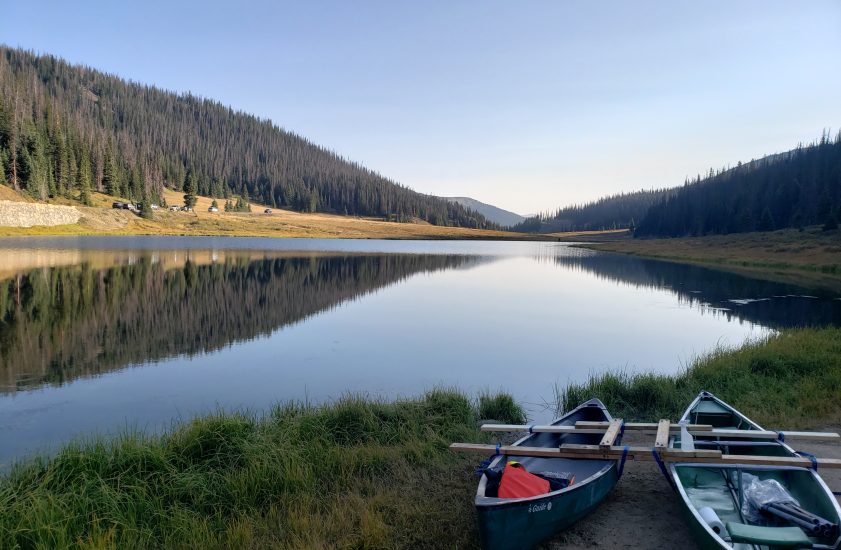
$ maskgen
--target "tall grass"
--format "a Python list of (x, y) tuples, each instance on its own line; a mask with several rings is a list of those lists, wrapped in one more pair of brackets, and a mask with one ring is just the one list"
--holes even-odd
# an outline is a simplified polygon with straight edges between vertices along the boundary
[(510, 394), (500, 393), (494, 393), (486, 391), (479, 395), (478, 409), (479, 417), (484, 420), (501, 420), (507, 423), (518, 424), (526, 422), (526, 414), (524, 410), (513, 398)]
[(737, 349), (719, 349), (694, 361), (681, 373), (671, 376), (618, 372), (594, 375), (585, 383), (568, 385), (558, 391), (559, 406), (566, 410), (589, 398), (598, 397), (605, 403), (613, 415), (627, 420), (678, 419), (689, 403), (702, 389), (712, 392), (758, 422), (781, 428), (804, 427), (837, 418), (841, 412), (841, 329), (837, 328), (787, 330)]
[(352, 397), (318, 408), (293, 404), (281, 405), (262, 418), (239, 414), (220, 414), (199, 418), (163, 437), (136, 434), (68, 446), (55, 456), (19, 463), (0, 482), (0, 548), (31, 548), (174, 547), (213, 548), (278, 546), (290, 548), (408, 548), (439, 547), (442, 540), (456, 547), (476, 546), (475, 528), (469, 505), (474, 482), (470, 474), (476, 458), (455, 455), (447, 450), (449, 442), (488, 440), (477, 428), (480, 406), (491, 407), (500, 420), (519, 423), (522, 417), (506, 415), (519, 410), (509, 397), (485, 395), (477, 403), (455, 391), (438, 389), (416, 400), (387, 403)]

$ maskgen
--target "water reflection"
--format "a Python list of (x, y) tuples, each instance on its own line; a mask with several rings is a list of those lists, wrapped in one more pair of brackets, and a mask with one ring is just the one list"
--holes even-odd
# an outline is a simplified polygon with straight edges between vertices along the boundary
[(129, 364), (153, 361), (177, 355), (191, 355), (217, 350), (238, 341), (250, 340), (419, 273), (473, 266), (490, 260), (484, 256), (412, 255), (269, 257), (258, 259), (229, 253), (221, 262), (219, 253), (168, 254), (163, 262), (158, 254), (135, 254), (118, 258), (123, 264), (107, 268), (94, 268), (89, 260), (79, 265), (34, 269), (0, 281), (0, 370), (4, 393), (46, 384), (56, 384), (119, 369)]
[(834, 293), (794, 285), (751, 278), (743, 275), (694, 265), (645, 259), (615, 254), (593, 253), (573, 256), (557, 256), (553, 259), (558, 265), (591, 273), (603, 279), (637, 288), (667, 289), (678, 297), (679, 302), (696, 307), (704, 313), (723, 316), (728, 320), (745, 321), (767, 327), (778, 328), (832, 325), (841, 325), (841, 302)]

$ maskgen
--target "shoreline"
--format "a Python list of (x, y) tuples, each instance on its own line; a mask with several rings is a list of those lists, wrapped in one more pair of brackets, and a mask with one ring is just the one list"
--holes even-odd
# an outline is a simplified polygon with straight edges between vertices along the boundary
[[(157, 437), (136, 433), (64, 446), (56, 456), (24, 459), (0, 477), (0, 499), (6, 506), (0, 521), (0, 546), (181, 546), (306, 546), (439, 547), (444, 544), (475, 549), (479, 544), (472, 508), (478, 458), (452, 453), (447, 448), (452, 441), (492, 442), (488, 433), (478, 431), (481, 420), (521, 423), (523, 411), (505, 393), (469, 398), (459, 391), (438, 389), (411, 400), (385, 402), (349, 397), (316, 408), (293, 403), (280, 404), (262, 418), (232, 412), (200, 417)], [(788, 429), (837, 423), (841, 415), (841, 328), (790, 329), (735, 349), (720, 349), (693, 361), (683, 374), (673, 375), (607, 373), (561, 389), (559, 402), (569, 404), (599, 396), (615, 416), (631, 419), (675, 418), (700, 389), (712, 391), (770, 429)], [(599, 510), (547, 545), (574, 544), (620, 547), (633, 533), (622, 531), (623, 515), (632, 514), (640, 498), (675, 498), (654, 469), (633, 466), (631, 475)], [(670, 531), (669, 522), (658, 522), (642, 536), (664, 541)]]
[(595, 243), (583, 243), (575, 246), (595, 251), (615, 253), (663, 261), (695, 265), (742, 274), (746, 276), (802, 286), (841, 292), (841, 231), (825, 232), (818, 227), (812, 227), (801, 231), (790, 229), (759, 233), (746, 233), (667, 239), (629, 239)]

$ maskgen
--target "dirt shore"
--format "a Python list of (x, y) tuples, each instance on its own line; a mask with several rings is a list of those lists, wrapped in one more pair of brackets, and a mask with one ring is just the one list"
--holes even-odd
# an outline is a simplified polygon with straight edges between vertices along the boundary
[[(694, 550), (698, 548), (692, 540), (679, 497), (671, 490), (654, 462), (630, 462), (626, 463), (624, 475), (614, 491), (593, 513), (541, 548), (548, 549), (586, 549), (597, 548), (611, 550), (634, 548), (657, 548)], [(795, 449), (806, 451), (825, 458), (841, 458), (841, 443), (801, 441), (796, 444)], [(841, 491), (841, 470), (821, 470), (821, 475), (832, 491)], [(625, 442), (632, 444), (650, 444), (652, 437), (626, 433)], [(815, 431), (841, 431), (841, 425), (831, 425), (815, 428)]]

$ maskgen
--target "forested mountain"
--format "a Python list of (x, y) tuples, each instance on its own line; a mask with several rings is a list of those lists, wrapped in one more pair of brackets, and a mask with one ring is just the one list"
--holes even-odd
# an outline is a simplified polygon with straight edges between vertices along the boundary
[(469, 209), (477, 212), (483, 215), (486, 219), (503, 227), (508, 227), (516, 225), (524, 221), (526, 217), (480, 201), (467, 197), (442, 197), (449, 201), (460, 204)]
[(660, 201), (672, 191), (667, 189), (631, 192), (614, 195), (581, 205), (575, 205), (559, 209), (553, 213), (542, 214), (528, 219), (510, 229), (515, 231), (538, 232), (579, 231), (633, 228), (646, 214), (649, 208)]
[(822, 224), (828, 229), (836, 228), (841, 214), (841, 131), (833, 140), (826, 132), (819, 141), (809, 146), (801, 146), (789, 152), (774, 155), (729, 169), (711, 173), (705, 178), (689, 182), (651, 207), (636, 229), (636, 236), (680, 236), (772, 230), (782, 228)]
[(417, 193), (292, 133), (283, 130), (269, 120), (238, 112), (217, 102), (188, 94), (181, 95), (121, 79), (86, 67), (72, 65), (53, 57), (0, 46), (0, 181), (40, 199), (61, 194), (85, 199), (92, 188), (125, 198), (157, 200), (164, 185), (180, 191), (188, 178), (199, 194), (222, 198), (240, 195), (273, 206), (299, 210), (382, 217), (399, 221), (420, 218), (435, 224), (480, 227), (491, 225), (480, 215), (444, 199)]

